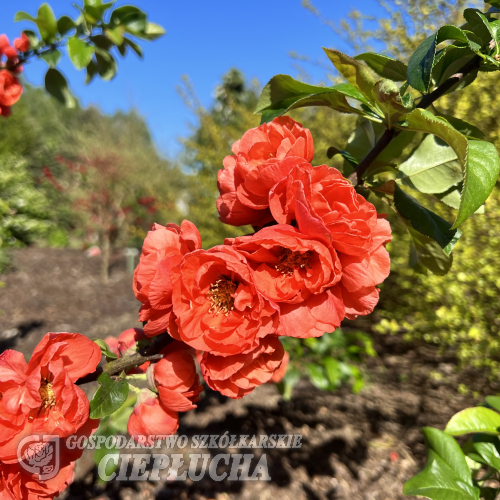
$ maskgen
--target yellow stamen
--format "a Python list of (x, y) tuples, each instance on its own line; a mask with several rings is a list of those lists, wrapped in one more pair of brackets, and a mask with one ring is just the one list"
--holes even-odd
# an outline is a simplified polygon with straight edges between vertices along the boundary
[(210, 285), (210, 290), (208, 293), (208, 298), (212, 303), (212, 304), (208, 312), (216, 314), (223, 313), (227, 316), (234, 308), (234, 297), (232, 296), (236, 291), (239, 285), (227, 277), (223, 276)]
[(42, 407), (46, 409), (52, 407), (56, 405), (56, 401), (55, 394), (52, 388), (52, 383), (46, 379), (42, 377), (39, 392), (42, 399)]
[(278, 263), (275, 267), (275, 269), (283, 274), (289, 275), (293, 275), (294, 271), (311, 267), (309, 263), (309, 259), (312, 253), (311, 251), (302, 252), (298, 251), (293, 251), (287, 248), (283, 248), (280, 256), (278, 260)]

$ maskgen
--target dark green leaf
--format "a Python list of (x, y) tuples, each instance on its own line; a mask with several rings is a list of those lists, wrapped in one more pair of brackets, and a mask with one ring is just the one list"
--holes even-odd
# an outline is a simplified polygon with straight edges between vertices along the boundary
[(120, 408), (125, 402), (128, 396), (129, 388), (128, 384), (124, 379), (113, 380), (108, 374), (104, 373), (99, 376), (98, 381), (101, 385), (90, 402), (90, 418), (95, 419), (104, 417), (111, 414)]
[(335, 155), (339, 154), (340, 155), (355, 168), (358, 164), (357, 160), (348, 152), (343, 150), (340, 150), (332, 146), (327, 151), (327, 157), (332, 159)]
[(485, 399), (486, 403), (492, 408), (500, 412), (500, 397), (498, 396), (487, 396)]
[(99, 51), (96, 50), (97, 69), (100, 76), (103, 80), (111, 80), (116, 75), (117, 67), (115, 59), (108, 53), (104, 51), (99, 50)]
[(400, 165), (399, 169), (398, 178), (402, 184), (406, 185), (424, 193), (440, 193), (444, 192), (459, 182), (463, 179), (462, 168), (453, 149), (436, 137), (432, 135), (427, 135), (408, 159)]
[(373, 97), (372, 92), (375, 82), (367, 67), (358, 61), (338, 51), (329, 49), (323, 48), (330, 60), (339, 72), (348, 82), (359, 90), (365, 97), (368, 101), (373, 102)]
[(435, 59), (436, 53), (436, 48), (438, 44), (445, 40), (450, 39), (458, 40), (462, 42), (468, 43), (468, 39), (463, 30), (454, 26), (448, 25), (440, 28), (435, 34), (430, 36), (420, 44), (410, 58), (408, 66), (407, 79), (411, 86), (422, 93), (428, 93), (431, 80), (431, 74)]
[(139, 57), (142, 59), (143, 57), (143, 52), (141, 47), (137, 44), (131, 40), (125, 37), (124, 38), (124, 44), (125, 44), (131, 48), (137, 55)]
[(463, 120), (450, 115), (440, 114), (439, 116), (446, 119), (454, 128), (464, 135), (469, 138), (482, 140), (484, 137), (484, 133), (479, 129), (473, 125)]
[(64, 76), (56, 69), (50, 68), (47, 72), (45, 76), (45, 87), (48, 92), (68, 108), (71, 108), (75, 106), (75, 100), (70, 91), (66, 80)]
[(496, 148), (492, 143), (481, 141), (471, 140), (468, 142), (469, 148), (467, 165), (465, 171), (465, 176), (458, 215), (453, 227), (458, 227), (480, 208), (489, 196), (494, 187), (500, 171), (500, 162)]
[(496, 412), (490, 409), (482, 407), (476, 407), (472, 408), (469, 408), (454, 415), (447, 424), (445, 431), (449, 434), (457, 436), (470, 433), (477, 433), (500, 434), (500, 415)]
[(107, 358), (112, 359), (117, 359), (118, 357), (110, 348), (108, 344), (103, 340), (99, 339), (91, 339), (100, 347), (102, 355), (103, 355)]
[(61, 16), (57, 22), (57, 29), (60, 35), (64, 35), (70, 31), (76, 28), (76, 25), (74, 21), (68, 16)]
[(264, 121), (269, 121), (276, 117), (281, 115), (292, 109), (308, 106), (327, 106), (342, 112), (351, 113), (364, 114), (361, 110), (354, 108), (347, 102), (346, 96), (367, 103), (366, 99), (356, 88), (349, 84), (341, 84), (330, 87), (322, 87), (306, 84), (298, 81), (287, 75), (275, 75), (264, 88), (257, 104), (256, 113), (262, 112)]
[(95, 45), (97, 47), (103, 50), (108, 51), (114, 46), (114, 43), (107, 37), (103, 35), (95, 35), (90, 37), (90, 39)]
[(500, 442), (497, 436), (494, 436), (486, 434), (473, 434), (473, 445), (475, 449), (487, 464), (495, 469), (495, 470), (500, 471)]
[(394, 182), (394, 202), (397, 209), (403, 218), (409, 220), (414, 228), (422, 234), (431, 238), (439, 244), (444, 249), (453, 239), (456, 235), (457, 231), (452, 229), (450, 224), (436, 214), (420, 205), (416, 199), (406, 193)]
[(410, 267), (423, 272), (428, 270), (437, 275), (446, 275), (451, 268), (453, 260), (452, 255), (446, 253), (437, 242), (415, 230), (408, 221), (404, 221), (412, 238), (410, 250)]
[(476, 9), (468, 8), (463, 12), (464, 18), (468, 21), (469, 29), (481, 39), (483, 48), (494, 38), (494, 34), (492, 30), (486, 17), (480, 11)]
[[(457, 47), (451, 45), (442, 50), (443, 56), (434, 66), (432, 70), (432, 79), (436, 86), (440, 86), (449, 78), (456, 73), (476, 55), (469, 47)], [(465, 86), (466, 77), (449, 89), (449, 92), (455, 91)]]
[(406, 64), (388, 56), (380, 54), (367, 52), (354, 57), (354, 59), (364, 61), (374, 72), (383, 77), (395, 81), (406, 81), (407, 68)]
[(58, 63), (62, 56), (62, 53), (57, 49), (56, 49), (49, 52), (45, 52), (40, 56), (49, 66), (53, 68), (57, 66)]
[(87, 67), (86, 84), (87, 85), (89, 84), (98, 73), (98, 69), (97, 62), (93, 59), (92, 59)]
[(110, 25), (115, 26), (120, 25), (126, 27), (126, 29), (135, 32), (144, 32), (147, 27), (147, 15), (135, 6), (126, 5), (118, 8), (113, 11), (110, 18)]
[(45, 3), (40, 6), (37, 16), (36, 21), (35, 21), (39, 30), (41, 37), (45, 42), (50, 43), (54, 41), (58, 30), (57, 25), (57, 21), (51, 8), (49, 4)]
[(95, 51), (94, 47), (88, 44), (82, 40), (75, 36), (69, 38), (68, 43), (68, 52), (71, 59), (75, 67), (79, 70), (87, 67), (91, 60), (93, 56)]

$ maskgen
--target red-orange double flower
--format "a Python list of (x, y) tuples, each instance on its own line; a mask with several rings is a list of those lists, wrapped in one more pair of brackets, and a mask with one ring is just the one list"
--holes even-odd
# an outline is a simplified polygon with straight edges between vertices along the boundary
[(219, 171), (218, 178), (218, 185), (220, 193), (217, 205), (221, 221), (228, 224), (236, 226), (250, 224), (257, 226), (262, 226), (272, 220), (268, 207), (268, 192), (281, 178), (287, 174), (286, 169), (291, 169), (291, 164), (281, 162), (288, 157), (298, 157), (310, 162), (314, 155), (314, 149), (312, 137), (309, 130), (303, 128), (301, 124), (288, 117), (281, 117), (246, 132), (240, 140), (235, 142), (232, 148), (234, 155), (227, 156), (223, 161), (224, 169)]
[(133, 285), (135, 295), (142, 304), (139, 317), (140, 321), (147, 321), (143, 331), (149, 337), (158, 335), (168, 330), (172, 308), (172, 285), (170, 275), (171, 269), (179, 263), (185, 254), (201, 248), (201, 238), (197, 229), (191, 222), (184, 220), (180, 227), (175, 224), (168, 224), (164, 227), (158, 224), (154, 225), (152, 231), (149, 231), (143, 245), (140, 262), (135, 271)]
[(221, 245), (207, 251), (199, 250), (186, 255), (178, 266), (173, 269), (171, 274), (173, 286), (172, 302), (176, 318), (175, 327), (170, 330), (171, 335), (196, 349), (223, 356), (251, 351), (258, 345), (259, 339), (277, 330), (279, 316), (277, 306), (256, 290), (251, 271), (244, 257), (233, 248)]

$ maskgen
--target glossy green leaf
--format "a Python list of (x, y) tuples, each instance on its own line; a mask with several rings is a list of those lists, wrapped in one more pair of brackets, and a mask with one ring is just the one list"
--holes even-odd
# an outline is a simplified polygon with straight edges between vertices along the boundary
[(434, 65), (437, 45), (443, 41), (449, 39), (458, 40), (468, 44), (468, 39), (463, 30), (454, 26), (447, 25), (442, 27), (434, 34), (430, 36), (420, 44), (410, 58), (408, 65), (407, 79), (411, 86), (422, 93), (428, 93), (431, 82), (431, 73)]
[(384, 55), (375, 53), (367, 52), (354, 57), (354, 59), (364, 61), (371, 70), (383, 77), (395, 81), (406, 81), (407, 68), (406, 64), (391, 57)]
[(480, 11), (476, 9), (469, 8), (465, 9), (463, 15), (469, 25), (469, 29), (480, 38), (482, 42), (482, 46), (486, 46), (494, 37), (494, 33), (490, 26), (487, 18)]
[(45, 3), (40, 6), (37, 14), (36, 23), (40, 33), (41, 38), (46, 42), (49, 43), (54, 41), (58, 31), (57, 21), (51, 8), (49, 4)]
[(500, 471), (500, 442), (497, 436), (494, 436), (486, 434), (474, 434), (473, 439), (473, 445), (475, 449), (478, 453), (488, 465), (492, 467), (496, 470)]
[[(438, 86), (442, 85), (446, 80), (456, 73), (477, 54), (468, 47), (458, 47), (451, 45), (443, 49), (443, 55), (437, 63), (433, 66), (432, 73), (432, 80), (435, 85)], [(470, 73), (464, 78), (450, 88), (447, 92), (448, 93), (461, 89), (471, 83), (477, 75), (477, 71)]]
[(346, 96), (367, 103), (366, 99), (356, 88), (349, 84), (339, 84), (332, 87), (322, 87), (306, 84), (298, 81), (287, 75), (275, 75), (264, 88), (259, 99), (255, 113), (263, 113), (263, 121), (269, 121), (293, 109), (308, 106), (327, 106), (342, 112), (351, 113), (363, 114), (362, 111), (353, 107), (347, 102)]
[(48, 93), (49, 93), (67, 107), (71, 108), (75, 107), (76, 102), (68, 87), (67, 82), (65, 78), (58, 70), (54, 68), (50, 68), (47, 72), (45, 76), (45, 87)]
[(57, 49), (56, 49), (49, 52), (43, 53), (40, 57), (52, 68), (56, 67), (62, 56), (62, 53)]
[(95, 52), (95, 48), (82, 40), (75, 36), (69, 38), (68, 43), (68, 52), (71, 59), (75, 67), (79, 70), (87, 67), (91, 60)]
[(358, 61), (338, 51), (330, 49), (323, 48), (326, 54), (335, 67), (339, 72), (348, 82), (359, 90), (365, 97), (368, 101), (373, 102), (373, 98), (372, 91), (375, 84), (375, 80), (370, 73), (367, 67)]
[(86, 81), (85, 84), (88, 85), (98, 73), (98, 69), (97, 62), (93, 59), (92, 59), (87, 67)]
[(469, 148), (467, 165), (465, 171), (465, 175), (458, 215), (453, 227), (458, 227), (463, 223), (482, 206), (489, 196), (494, 187), (500, 171), (500, 160), (495, 146), (491, 143), (483, 141), (471, 140), (468, 142)]
[(463, 120), (450, 115), (440, 114), (439, 116), (445, 119), (457, 130), (465, 136), (472, 139), (477, 139), (482, 140), (485, 136), (483, 132), (475, 126)]
[(147, 26), (147, 17), (145, 13), (135, 6), (126, 5), (119, 7), (112, 12), (109, 23), (112, 27), (117, 25), (124, 26), (128, 31), (137, 32), (142, 32), (146, 30)]
[(452, 230), (450, 224), (436, 214), (422, 206), (416, 199), (406, 193), (394, 182), (394, 201), (396, 208), (403, 218), (407, 219), (416, 230), (422, 234), (431, 238), (439, 244), (444, 249), (456, 236), (457, 230)]
[(415, 230), (408, 221), (404, 221), (412, 238), (411, 242), (409, 266), (415, 269), (427, 270), (439, 276), (446, 275), (452, 267), (453, 259), (452, 254), (445, 252), (437, 242)]
[(405, 495), (426, 497), (432, 500), (479, 500), (479, 488), (472, 486), (461, 479), (456, 473), (435, 451), (429, 449), (427, 462), (423, 471), (418, 474), (405, 483), (403, 491)]
[(336, 154), (340, 155), (355, 168), (358, 164), (357, 160), (348, 152), (344, 150), (340, 150), (332, 146), (332, 147), (328, 148), (327, 153), (327, 157), (329, 158), (333, 158)]
[(110, 348), (108, 344), (103, 340), (99, 339), (92, 339), (99, 347), (103, 356), (110, 359), (117, 359), (118, 357)]
[(57, 29), (60, 35), (62, 35), (62, 36), (66, 34), (71, 30), (76, 28), (76, 25), (74, 21), (68, 16), (63, 16), (58, 19), (57, 24)]
[(432, 135), (427, 135), (408, 159), (400, 165), (399, 169), (398, 178), (399, 182), (412, 188), (424, 193), (443, 193), (463, 179), (462, 168), (453, 149), (439, 139)]
[(496, 410), (500, 412), (500, 397), (498, 396), (487, 396), (485, 399), (486, 403), (491, 407)]
[(104, 373), (99, 376), (98, 381), (101, 385), (90, 402), (90, 418), (95, 419), (104, 417), (111, 414), (120, 408), (124, 404), (127, 399), (129, 391), (128, 383), (124, 379), (113, 380), (108, 374)]
[(457, 436), (465, 434), (478, 432), (492, 434), (500, 434), (500, 414), (490, 409), (483, 407), (475, 407), (466, 409), (454, 415), (447, 424), (445, 431), (449, 434)]

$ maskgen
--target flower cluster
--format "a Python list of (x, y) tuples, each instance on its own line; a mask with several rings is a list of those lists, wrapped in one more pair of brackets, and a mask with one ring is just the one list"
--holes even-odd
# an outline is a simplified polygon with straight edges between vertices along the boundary
[[(141, 303), (140, 320), (145, 322), (144, 334), (153, 337), (167, 331), (177, 342), (200, 352), (201, 371), (206, 382), (211, 388), (233, 398), (241, 398), (262, 383), (279, 380), (287, 361), (279, 336), (304, 338), (320, 336), (339, 327), (344, 318), (352, 319), (370, 313), (378, 301), (379, 291), (377, 287), (389, 274), (390, 262), (385, 245), (392, 238), (389, 224), (337, 169), (324, 165), (313, 167), (314, 146), (310, 131), (290, 118), (282, 117), (248, 131), (233, 146), (233, 154), (225, 158), (218, 176), (219, 197), (217, 207), (222, 222), (237, 226), (251, 224), (255, 234), (226, 240), (224, 244), (207, 250), (202, 249), (199, 232), (191, 222), (185, 221), (179, 226), (172, 224), (154, 226), (145, 239), (142, 255), (134, 276), (134, 292)], [(142, 409), (136, 414), (142, 430), (148, 428)], [(166, 408), (160, 395), (150, 406)]]
[[(78, 333), (48, 333), (35, 349), (28, 364), (22, 354), (13, 350), (7, 350), (0, 355), (0, 499), (34, 499), (51, 498), (58, 495), (72, 480), (75, 460), (81, 456), (82, 450), (66, 448), (64, 438), (73, 435), (88, 437), (97, 429), (99, 421), (89, 419), (89, 402), (84, 392), (74, 383), (80, 378), (95, 371), (102, 356), (98, 345)], [(59, 440), (59, 470), (55, 477), (43, 481), (37, 473), (31, 473), (19, 463), (27, 458), (18, 451), (24, 440), (33, 441), (36, 436), (40, 437), (50, 435)], [(41, 441), (36, 451), (41, 455), (52, 443)]]
[(19, 53), (23, 53), (29, 51), (30, 47), (30, 43), (28, 37), (23, 33), (20, 38), (14, 39), (14, 46), (11, 46), (9, 40), (5, 34), (0, 35), (0, 115), (7, 117), (11, 115), (11, 106), (15, 104), (21, 97), (23, 89), (16, 75), (20, 73), (23, 69), (19, 59)]

